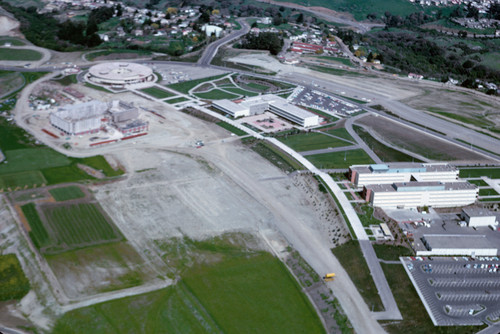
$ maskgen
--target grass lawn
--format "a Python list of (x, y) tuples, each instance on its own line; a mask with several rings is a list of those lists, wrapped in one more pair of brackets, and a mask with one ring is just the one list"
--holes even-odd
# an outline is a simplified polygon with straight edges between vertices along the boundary
[(338, 128), (336, 129), (332, 129), (324, 131), (325, 132), (335, 136), (340, 137), (352, 142), (353, 143), (355, 143), (355, 141), (345, 128)]
[(6, 189), (11, 188), (12, 190), (18, 188), (27, 188), (35, 186), (40, 186), (47, 183), (47, 181), (43, 175), (40, 171), (25, 171), (27, 172), (22, 172), (10, 174), (6, 174), (0, 175), (0, 189)]
[(71, 182), (86, 180), (95, 180), (95, 178), (89, 175), (79, 168), (77, 167), (76, 162), (68, 166), (58, 167), (54, 167), (41, 170), (41, 172), (49, 185)]
[(108, 93), (113, 93), (113, 92), (103, 87), (86, 82), (84, 85), (87, 87), (92, 88), (96, 90)]
[(484, 180), (480, 179), (481, 180), (469, 180), (468, 182), (472, 184), (474, 184), (478, 186), (489, 186)]
[(479, 177), (484, 176), (488, 177), (492, 179), (499, 179), (500, 177), (500, 168), (473, 168), (469, 169), (465, 168), (460, 168), (459, 171), (459, 177), (464, 178), (475, 178)]
[(64, 86), (69, 86), (67, 85), (75, 84), (78, 82), (77, 79), (76, 74), (72, 74), (64, 77), (60, 79), (54, 80), (55, 81), (59, 83)]
[(56, 201), (63, 201), (81, 198), (85, 197), (85, 195), (81, 189), (79, 187), (75, 186), (66, 186), (68, 187), (64, 187), (51, 189), (49, 191)]
[(453, 327), (445, 326), (435, 327), (432, 322), (416, 291), (408, 277), (406, 272), (402, 265), (380, 263), (383, 269), (388, 282), (404, 320), (399, 322), (391, 321), (387, 324), (381, 324), (387, 332), (393, 334), (407, 333), (418, 334), (438, 333), (447, 334), (455, 334), (476, 333), (486, 326), (467, 326)]
[(238, 97), (238, 95), (231, 94), (218, 89), (214, 89), (210, 91), (205, 93), (199, 93), (193, 94), (199, 98), (209, 100), (233, 99), (234, 99)]
[(305, 168), (297, 161), (286, 153), (282, 151), (276, 147), (266, 142), (259, 142), (250, 148), (256, 152), (276, 166), (286, 172), (292, 172), (296, 170), (301, 170)]
[(258, 95), (258, 93), (249, 91), (248, 90), (244, 90), (240, 88), (234, 87), (236, 88), (223, 88), (228, 91), (236, 94), (250, 97)]
[(116, 54), (116, 59), (119, 59), (121, 54), (127, 53), (131, 53), (141, 55), (149, 55), (152, 53), (148, 51), (126, 50), (128, 49), (116, 49), (114, 50), (108, 50), (93, 52), (86, 54), (85, 57), (87, 60), (92, 61), (96, 58), (102, 56), (106, 56)]
[(463, 123), (468, 124), (474, 125), (483, 128), (487, 128), (494, 127), (496, 124), (486, 119), (485, 117), (481, 116), (475, 116), (471, 115), (467, 116), (460, 114), (453, 113), (447, 112), (435, 112), (438, 114), (458, 121)]
[(244, 85), (247, 87), (253, 89), (260, 92), (264, 92), (268, 90), (269, 88), (268, 86), (260, 84), (254, 82), (250, 82)]
[(357, 149), (355, 150), (350, 150), (342, 152), (337, 152), (321, 154), (307, 156), (306, 158), (317, 167), (321, 169), (334, 169), (347, 168), (352, 165), (357, 164), (373, 164), (374, 162), (363, 149)]
[(331, 250), (332, 251), (348, 274), (364, 299), (370, 310), (379, 311), (383, 311), (383, 305), (378, 294), (376, 287), (371, 277), (369, 269), (362, 254), (358, 241), (351, 240), (344, 244)]
[(488, 189), (480, 189), (479, 192), (479, 196), (488, 196), (499, 195), (498, 192), (491, 188), (486, 188)]
[(50, 245), (50, 238), (48, 233), (42, 221), (41, 220), (35, 205), (34, 203), (29, 203), (21, 207), (22, 211), (26, 218), (28, 222), (31, 229), (29, 235), (33, 242), (37, 248), (41, 248)]
[(216, 124), (233, 133), (239, 136), (247, 135), (248, 134), (244, 131), (239, 129), (228, 123), (221, 121), (222, 122), (217, 122)]
[(328, 60), (339, 62), (346, 66), (353, 67), (353, 65), (349, 58), (344, 58), (329, 56), (316, 56), (315, 58), (319, 59)]
[(353, 128), (356, 132), (361, 138), (373, 151), (378, 157), (384, 161), (405, 162), (421, 162), (420, 160), (413, 157), (402, 152), (387, 146), (377, 140), (367, 131), (363, 128), (355, 125)]
[(176, 95), (168, 91), (161, 89), (157, 87), (148, 87), (150, 88), (141, 89), (141, 91), (156, 98), (161, 99), (162, 99), (175, 96)]
[(374, 244), (373, 247), (378, 258), (381, 259), (391, 261), (398, 261), (399, 257), (410, 256), (414, 253), (409, 249), (403, 246), (389, 245), (378, 244)]
[(30, 284), (23, 271), (19, 261), (15, 254), (8, 254), (4, 255), (0, 255), (0, 301), (3, 301), (15, 299), (20, 299), (28, 293), (30, 289)]
[(111, 167), (106, 160), (103, 155), (92, 156), (94, 157), (81, 158), (74, 161), (84, 164), (93, 168), (99, 170), (104, 173), (104, 175), (108, 177), (112, 177), (119, 176), (124, 174), (124, 172), (121, 168), (116, 170)]
[(3, 45), (6, 43), (11, 43), (11, 45), (16, 46), (24, 46), (25, 44), (24, 42), (15, 38), (8, 37), (4, 36), (0, 37), (0, 44)]
[(3, 174), (27, 171), (37, 170), (45, 168), (65, 166), (70, 164), (71, 160), (62, 154), (48, 148), (28, 148), (24, 149), (4, 151), (5, 156), (8, 163), (4, 163), (0, 165), (0, 175)]
[(36, 61), (42, 59), (42, 54), (34, 50), (28, 49), (11, 49), (13, 48), (0, 47), (0, 60), (9, 61)]
[(223, 77), (227, 75), (228, 74), (221, 74), (223, 75), (214, 76), (188, 81), (171, 84), (166, 86), (170, 88), (185, 94), (188, 94), (190, 90), (199, 84), (203, 83), (204, 82), (215, 80)]
[(377, 225), (383, 222), (373, 216), (374, 208), (371, 206), (367, 204), (357, 204), (355, 207), (357, 213), (359, 218), (364, 226), (369, 228), (369, 225)]
[(76, 204), (65, 206), (44, 206), (42, 210), (47, 220), (47, 224), (51, 231), (48, 252), (53, 251), (55, 246), (56, 250), (71, 248), (77, 248), (85, 246), (104, 242), (122, 240), (121, 234), (116, 230), (102, 213), (96, 204), (86, 203), (82, 204)]
[(189, 271), (183, 279), (188, 289), (204, 306), (207, 311), (217, 322), (223, 332), (230, 333), (325, 333), (314, 310), (305, 296), (300, 292), (301, 288), (280, 261), (266, 252), (248, 259), (234, 258), (225, 261), (216, 266), (203, 266)]
[(280, 261), (267, 253), (243, 251), (216, 242), (191, 242), (172, 245), (172, 252), (167, 256), (175, 262), (176, 253), (194, 247), (207, 257), (218, 259), (204, 264), (197, 264), (184, 272), (179, 283), (164, 289), (145, 294), (110, 301), (71, 311), (62, 316), (56, 323), (53, 333), (181, 333), (285, 333), (325, 333), (316, 313), (305, 296), (297, 282), (293, 279)]
[(327, 135), (320, 133), (316, 133), (312, 132), (303, 134), (291, 135), (284, 137), (277, 138), (282, 142), (296, 151), (300, 152), (303, 151), (307, 151), (319, 149), (347, 146), (352, 145), (345, 141), (331, 137)]
[(176, 98), (175, 98), (164, 100), (164, 102), (168, 102), (166, 103), (173, 104), (183, 102), (188, 100), (187, 98), (183, 97), (178, 97)]

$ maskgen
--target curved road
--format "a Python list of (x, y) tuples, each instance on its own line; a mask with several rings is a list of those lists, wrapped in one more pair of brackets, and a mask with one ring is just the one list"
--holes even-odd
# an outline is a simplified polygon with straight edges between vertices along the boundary
[(203, 66), (209, 66), (211, 61), (217, 52), (220, 46), (224, 45), (236, 39), (241, 37), (246, 34), (250, 31), (250, 25), (246, 22), (246, 18), (240, 18), (236, 20), (241, 26), (241, 30), (236, 30), (224, 37), (215, 41), (207, 46), (202, 55), (196, 64)]

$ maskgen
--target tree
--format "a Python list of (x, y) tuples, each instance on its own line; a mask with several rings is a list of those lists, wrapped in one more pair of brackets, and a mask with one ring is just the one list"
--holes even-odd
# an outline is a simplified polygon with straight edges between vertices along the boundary
[(97, 32), (98, 30), (98, 25), (94, 22), (96, 21), (89, 21), (86, 28), (86, 32), (85, 35), (88, 36), (89, 36)]
[(304, 21), (304, 17), (303, 13), (300, 13), (298, 17), (297, 18), (296, 23), (299, 24), (303, 23)]
[(89, 36), (87, 36), (87, 40), (86, 43), (88, 47), (95, 47), (101, 44), (102, 42), (102, 41), (99, 36), (95, 33), (94, 33)]
[(258, 26), (257, 22), (253, 22), (251, 26), (251, 28), (257, 28)]

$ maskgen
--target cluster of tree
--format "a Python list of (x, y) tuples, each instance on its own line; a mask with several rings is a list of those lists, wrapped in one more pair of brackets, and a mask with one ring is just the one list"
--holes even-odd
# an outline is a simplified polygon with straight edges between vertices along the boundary
[(93, 47), (98, 46), (102, 42), (100, 38), (97, 33), (97, 26), (87, 25), (81, 22), (74, 22), (70, 20), (66, 20), (66, 21), (59, 25), (57, 37), (62, 40), (68, 41), (73, 44), (84, 46)]
[(249, 49), (268, 50), (271, 54), (276, 55), (280, 52), (282, 48), (284, 43), (282, 39), (279, 34), (275, 33), (267, 32), (262, 32), (264, 33), (256, 34), (250, 33), (246, 35), (241, 43), (241, 48)]
[(390, 12), (385, 12), (383, 20), (387, 27), (398, 27), (405, 26), (410, 27), (414, 26), (418, 26), (431, 21), (435, 18), (422, 12), (416, 12), (409, 15), (404, 18), (400, 16), (391, 14)]
[[(474, 81), (478, 79), (496, 83), (500, 83), (500, 71), (498, 71), (480, 64), (481, 59), (478, 55), (469, 57), (466, 61), (463, 56), (478, 51), (473, 51), (464, 43), (457, 43), (451, 48), (445, 48), (440, 46), (431, 40), (426, 38), (421, 34), (415, 34), (404, 32), (388, 32), (383, 31), (371, 34), (368, 43), (380, 53), (383, 57), (385, 64), (398, 68), (405, 72), (412, 72), (431, 77), (440, 77), (444, 78), (453, 77), (457, 79)], [(456, 48), (458, 52), (449, 52)]]

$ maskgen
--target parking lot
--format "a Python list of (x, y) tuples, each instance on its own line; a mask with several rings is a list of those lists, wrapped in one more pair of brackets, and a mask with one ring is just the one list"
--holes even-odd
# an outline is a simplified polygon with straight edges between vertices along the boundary
[(464, 257), (435, 258), (409, 257), (401, 260), (425, 307), (433, 322), (437, 326), (478, 325), (485, 323), (494, 323), (500, 321), (500, 262), (498, 257), (478, 257), (474, 258)]
[(357, 112), (361, 111), (361, 109), (355, 105), (319, 91), (303, 87), (298, 87), (288, 99), (290, 101), (295, 104), (316, 109), (331, 115), (345, 117)]

